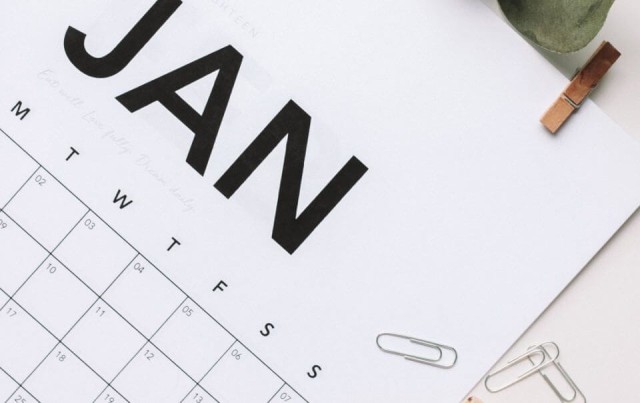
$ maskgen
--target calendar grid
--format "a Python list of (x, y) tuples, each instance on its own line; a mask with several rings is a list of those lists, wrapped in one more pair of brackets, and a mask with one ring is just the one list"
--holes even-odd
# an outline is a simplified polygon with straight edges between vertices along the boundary
[[(45, 356), (38, 366), (37, 365), (22, 383), (26, 382), (33, 372), (35, 372), (38, 368), (46, 359), (52, 351), (55, 351), (59, 344), (62, 344), (65, 348), (71, 352), (82, 361), (82, 360), (75, 352), (62, 342), (62, 339), (72, 331), (76, 324), (80, 322), (89, 311), (94, 307), (97, 302), (100, 302), (112, 309), (116, 314), (141, 336), (145, 339), (145, 342), (112, 380), (108, 381), (100, 376), (100, 378), (106, 383), (106, 387), (99, 393), (101, 394), (110, 387), (115, 390), (112, 384), (120, 373), (125, 370), (128, 365), (135, 359), (137, 355), (145, 346), (150, 345), (156, 349), (175, 365), (182, 372), (194, 382), (195, 384), (194, 388), (200, 386), (198, 382), (194, 380), (191, 376), (156, 345), (150, 339), (161, 330), (162, 325), (148, 338), (134, 325), (107, 301), (102, 298), (102, 295), (107, 292), (110, 287), (122, 274), (126, 270), (126, 266), (120, 273), (112, 283), (102, 294), (98, 294), (93, 290), (72, 270), (67, 267), (64, 263), (60, 262), (60, 266), (64, 267), (67, 271), (71, 274), (97, 296), (97, 299), (76, 322), (63, 337), (59, 339), (57, 344), (53, 347), (50, 353)], [(30, 316), (49, 333), (54, 337), (56, 336), (45, 326), (41, 323), (23, 307), (13, 299), (11, 295), (6, 294), (3, 290), (2, 292), (10, 299), (3, 305), (2, 310), (9, 302), (13, 302), (23, 310)], [(170, 320), (173, 315), (185, 301), (189, 300), (194, 301), (184, 294), (186, 296), (182, 302), (176, 307), (172, 314), (167, 317), (164, 322), (163, 325)], [(3, 213), (15, 223), (15, 221), (5, 212), (0, 209)], [(213, 396), (203, 388), (207, 394), (217, 401), (214, 396)], [(47, 249), (32, 237), (45, 251)], [(50, 257), (54, 256), (52, 250), (45, 261)], [(86, 366), (99, 376), (89, 365), (85, 363)], [(142, 256), (138, 251), (136, 257), (131, 261), (134, 261), (137, 257)], [(79, 222), (83, 220), (90, 211), (88, 211)], [(95, 402), (100, 396), (93, 400)], [(19, 289), (13, 294), (16, 295)], [(35, 270), (37, 271), (41, 266), (41, 265)]]
[(200, 379), (197, 384), (192, 387), (186, 395), (181, 401), (182, 403), (186, 399), (187, 399), (189, 395), (193, 392), (204, 379), (218, 363), (233, 347), (237, 342), (237, 340), (229, 346), (226, 350), (214, 363)]
[[(174, 361), (160, 348), (151, 340), (161, 329), (164, 324), (170, 320), (175, 313), (185, 301), (190, 300), (196, 304), (188, 295), (180, 290), (185, 296), (184, 300), (175, 308), (172, 314), (167, 317), (163, 323), (151, 336), (147, 338), (142, 331), (141, 331), (116, 309), (107, 301), (102, 298), (102, 295), (106, 293), (110, 287), (124, 272), (126, 268), (122, 270), (107, 289), (101, 294), (98, 294), (87, 284), (74, 271), (67, 267), (63, 262), (58, 263), (97, 296), (97, 300), (91, 305), (62, 338), (58, 339), (57, 343), (51, 350), (23, 381), (24, 384), (28, 379), (58, 346), (62, 345), (80, 360), (83, 360), (73, 350), (62, 341), (67, 334), (71, 332), (77, 323), (81, 321), (84, 316), (88, 312), (95, 306), (96, 302), (100, 302), (112, 309), (118, 316), (128, 324), (140, 335), (145, 339), (145, 342), (111, 381), (107, 381), (102, 377), (86, 363), (84, 364), (95, 373), (106, 383), (105, 387), (93, 401), (95, 403), (102, 393), (110, 387), (117, 391), (112, 385), (115, 380), (136, 357), (147, 345), (151, 345), (161, 353), (179, 369), (183, 373), (196, 384), (189, 393), (198, 386), (203, 387), (199, 384), (203, 380), (197, 381), (194, 379), (179, 365)], [(23, 307), (13, 299), (13, 296), (9, 295), (2, 291), (9, 299), (3, 306), (2, 309), (10, 302), (14, 303), (24, 311), (50, 334), (55, 338), (54, 334)], [(33, 239), (41, 247), (46, 250), (45, 246), (40, 243), (15, 221), (11, 216), (1, 209), (0, 210), (6, 216)], [(64, 240), (92, 210), (88, 210), (73, 228), (58, 245), (54, 250), (65, 241)], [(44, 262), (50, 257), (54, 257), (54, 251), (48, 251), (48, 255)], [(229, 350), (237, 343), (241, 344), (236, 338), (234, 342), (227, 350)], [(132, 261), (139, 257), (144, 257), (140, 253), (136, 251), (136, 256)], [(210, 397), (217, 401), (205, 388), (202, 388)], [(42, 262), (31, 275), (29, 278), (42, 266)], [(13, 294), (17, 294), (22, 286)], [(221, 355), (216, 362), (217, 363), (222, 357)], [(23, 283), (24, 284), (28, 283), (28, 279)], [(215, 367), (215, 363), (211, 368)], [(127, 398), (123, 396), (124, 400)]]
[[(5, 203), (0, 210), (4, 210), (11, 202), (20, 191), (28, 184), (38, 171), (41, 168), (38, 163), (38, 167), (36, 169), (29, 177), (20, 187), (6, 203)], [(2, 132), (6, 135), (6, 133)]]
[[(24, 390), (32, 396), (33, 396), (27, 389), (23, 387), (21, 383), (17, 380), (9, 373), (6, 371), (1, 367), (0, 366), (0, 371), (6, 375), (8, 377), (17, 385), (18, 385), (17, 389), (14, 392), (14, 394), (22, 388)], [(37, 403), (41, 403), (38, 399), (34, 397), (35, 398)]]
[[(152, 343), (151, 340), (162, 328), (171, 318), (186, 301), (189, 300), (189, 297), (185, 297), (183, 301), (177, 306), (170, 316), (166, 318), (162, 325), (154, 332), (151, 337), (147, 338), (145, 336), (145, 342), (140, 348), (120, 370), (110, 382), (108, 382), (104, 389), (100, 393), (92, 402), (96, 402), (100, 397), (109, 387), (113, 387), (112, 385), (118, 377), (129, 365), (147, 345), (151, 345), (159, 351), (177, 367), (188, 377), (194, 382), (196, 382), (196, 386), (193, 387), (199, 386), (195, 380), (185, 371), (167, 355), (159, 348)], [(207, 392), (211, 398), (217, 401), (214, 396), (213, 396)]]
[[(113, 385), (123, 373), (127, 370), (146, 347), (150, 346), (181, 372), (192, 385), (185, 397), (179, 401), (186, 401), (198, 388), (216, 402), (219, 400), (201, 384), (221, 361), (230, 354), (239, 359), (241, 354), (236, 351), (241, 348), (278, 379), (280, 385), (272, 396), (265, 403), (271, 402), (287, 387), (303, 401), (308, 402), (292, 387), (287, 383), (270, 367), (237, 338), (223, 325), (191, 297), (159, 268), (150, 261), (135, 247), (61, 182), (3, 130), (0, 129), (7, 139), (24, 153), (37, 167), (27, 179), (0, 209), (0, 213), (5, 216), (41, 248), (47, 255), (18, 287), (11, 294), (0, 288), (0, 292), (8, 298), (0, 310), (4, 311), (8, 304), (13, 303), (23, 311), (55, 340), (55, 344), (20, 383), (3, 368), (0, 369), (18, 385), (6, 401), (7, 403), (21, 388), (39, 402), (38, 398), (24, 387), (31, 377), (56, 350), (61, 346), (71, 354), (102, 381), (104, 387), (93, 401), (97, 402), (110, 388), (128, 403), (127, 397)], [(113, 278), (105, 289), (99, 293), (66, 264), (57, 259), (55, 252), (67, 239), (90, 215), (94, 216), (136, 254), (132, 260)], [(93, 301), (75, 322), (59, 337), (32, 313), (15, 299), (16, 295), (29, 283), (37, 272), (52, 258), (67, 272), (93, 295)], [(116, 373), (110, 380), (106, 379), (74, 350), (63, 341), (98, 304), (109, 309), (143, 339), (141, 346)], [(84, 213), (81, 217), (53, 248), (48, 248), (20, 223), (19, 217), (13, 217), (7, 209), (17, 197), (34, 178), (40, 177), (39, 172), (50, 177), (83, 207)], [(137, 259), (143, 259), (150, 266), (152, 271), (170, 284), (182, 296), (180, 302), (149, 337), (114, 306), (105, 295)], [(202, 376), (194, 377), (157, 344), (153, 340), (158, 334), (186, 303), (196, 308), (231, 338), (232, 342), (207, 370)], [(203, 401), (203, 394), (196, 393), (194, 398), (197, 403)], [(104, 400), (108, 402), (116, 402), (109, 392)]]
[[(5, 290), (0, 289), (3, 294), (9, 298), (7, 302), (12, 302), (28, 315), (33, 320), (52, 336), (57, 342), (55, 345), (44, 357), (37, 365), (18, 386), (9, 398), (6, 399), (4, 403), (9, 403), (11, 398), (20, 388), (24, 389), (23, 384), (25, 384), (31, 376), (42, 364), (50, 355), (54, 351), (61, 345), (72, 354), (80, 361), (97, 376), (106, 382), (101, 376), (101, 375), (85, 362), (71, 349), (62, 341), (63, 337), (59, 339), (43, 324), (27, 310), (4, 291)], [(82, 319), (78, 319), (77, 323)]]
[[(66, 238), (73, 230), (79, 224), (89, 211), (86, 213), (58, 244), (53, 250), (49, 251), (36, 239), (18, 223), (2, 208), (0, 211), (7, 217), (17, 226), (23, 231), (35, 242), (42, 248), (48, 252), (48, 255), (16, 290), (12, 295), (8, 295), (11, 299), (17, 294), (24, 285), (28, 283), (31, 278), (37, 271), (49, 258), (53, 257), (53, 254), (57, 247), (61, 245)], [(4, 308), (9, 301), (6, 301), (0, 310)], [(20, 192), (18, 191), (16, 194)]]
[[(201, 386), (192, 377), (156, 345), (151, 340), (162, 328), (189, 298), (187, 295), (184, 299), (165, 320), (159, 328), (147, 339), (138, 329), (138, 331), (145, 339), (145, 343), (140, 348), (125, 365), (107, 385), (93, 401), (96, 402), (99, 398), (109, 387), (113, 387), (112, 385), (118, 377), (131, 363), (146, 346), (151, 345), (161, 353), (188, 377), (191, 381), (195, 383), (194, 387)], [(208, 391), (207, 393), (212, 398), (217, 401)], [(105, 301), (107, 305), (109, 304)], [(114, 309), (116, 313), (118, 312)]]

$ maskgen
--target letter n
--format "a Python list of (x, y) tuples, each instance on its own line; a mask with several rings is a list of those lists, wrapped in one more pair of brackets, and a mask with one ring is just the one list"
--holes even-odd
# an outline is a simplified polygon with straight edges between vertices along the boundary
[[(242, 62), (242, 55), (230, 45), (215, 52), (115, 98), (132, 113), (155, 102), (159, 102), (193, 132), (195, 136), (187, 157), (187, 161), (199, 174), (204, 175), (220, 127)], [(176, 91), (218, 70), (218, 74), (202, 115), (199, 114), (178, 95)]]
[(297, 218), (296, 218), (310, 127), (311, 117), (294, 102), (290, 101), (247, 148), (214, 185), (225, 197), (230, 198), (284, 138), (288, 136), (272, 235), (273, 239), (292, 255), (295, 251), (337, 205), (369, 169), (355, 157), (351, 158)]

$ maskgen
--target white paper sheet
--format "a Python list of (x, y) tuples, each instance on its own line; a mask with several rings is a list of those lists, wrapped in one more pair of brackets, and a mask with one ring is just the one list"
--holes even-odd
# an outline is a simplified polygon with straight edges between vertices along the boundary
[[(0, 205), (0, 252), (5, 262), (1, 272), (0, 399), (34, 401), (194, 401), (451, 402), (458, 401), (603, 245), (640, 203), (640, 147), (590, 102), (553, 138), (536, 121), (565, 84), (565, 78), (481, 4), (473, 1), (297, 1), (263, 2), (215, 0), (185, 0), (135, 57), (118, 73), (101, 79), (85, 74), (72, 64), (63, 46), (69, 25), (86, 34), (86, 51), (96, 59), (110, 53), (155, 2), (149, 1), (59, 1), (52, 4), (26, 0), (2, 5), (2, 64), (0, 82)], [(353, 156), (369, 169), (304, 240), (288, 251), (272, 237), (286, 138), (228, 199), (214, 185), (291, 99), (312, 118), (297, 213), (301, 213)], [(195, 134), (157, 101), (132, 113), (115, 98), (230, 44), (244, 58), (204, 176), (185, 161)], [(454, 368), (445, 371), (379, 352), (374, 339), (381, 332), (395, 332), (454, 346), (460, 356)], [(217, 76), (213, 74), (177, 91), (197, 112), (202, 112)]]

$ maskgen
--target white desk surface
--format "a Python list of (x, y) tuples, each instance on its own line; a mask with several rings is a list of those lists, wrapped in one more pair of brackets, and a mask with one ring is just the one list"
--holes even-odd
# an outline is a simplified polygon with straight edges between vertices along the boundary
[[(640, 295), (638, 289), (640, 282), (640, 213), (638, 211), (602, 251), (566, 289), (504, 356), (501, 363), (524, 352), (528, 346), (547, 341), (556, 341), (561, 349), (560, 362), (584, 393), (589, 402), (610, 402), (637, 401), (640, 397)], [(591, 97), (596, 103), (630, 134), (640, 140), (640, 7), (640, 3), (633, 0), (618, 0), (613, 7), (604, 29), (585, 50), (572, 55), (555, 55), (540, 51), (567, 76), (571, 76), (575, 70), (585, 62), (602, 40), (608, 40), (624, 54)], [(484, 403), (559, 402), (540, 376), (535, 375), (511, 388), (496, 394), (488, 393), (480, 381), (470, 394), (480, 398)], [(496, 0), (483, 0), (501, 16)], [(557, 94), (550, 94), (550, 102), (562, 91), (560, 87)], [(579, 113), (572, 118), (580, 119)], [(526, 279), (521, 286), (526, 287)]]

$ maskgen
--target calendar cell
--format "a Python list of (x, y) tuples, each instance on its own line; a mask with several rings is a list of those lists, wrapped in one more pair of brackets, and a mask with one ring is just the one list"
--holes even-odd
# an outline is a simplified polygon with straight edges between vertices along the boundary
[(102, 300), (95, 303), (65, 338), (65, 344), (107, 381), (112, 380), (117, 374), (145, 343), (145, 339)]
[(216, 403), (217, 401), (205, 391), (201, 387), (197, 386), (191, 391), (189, 393), (180, 403)]
[(41, 265), (14, 297), (17, 302), (56, 336), (61, 339), (74, 324), (92, 304), (98, 298), (56, 259), (50, 255)]
[(262, 402), (268, 402), (283, 385), (282, 381), (250, 352), (239, 343), (236, 343), (212, 369), (200, 383), (205, 389), (219, 401), (224, 403)]
[(191, 300), (186, 300), (152, 340), (154, 344), (160, 348), (188, 373), (193, 379), (201, 379), (211, 367), (227, 350), (235, 341), (233, 337), (212, 319)]
[(112, 385), (132, 402), (178, 402), (189, 392), (195, 383), (187, 377), (182, 371), (157, 349), (148, 343), (115, 380)]
[(0, 347), (0, 366), (17, 381), (21, 382), (29, 375), (56, 344), (56, 340), (39, 324), (14, 302), (12, 301), (5, 305), (0, 315)]
[(168, 280), (152, 265), (141, 256), (137, 256), (134, 260), (104, 295), (104, 299), (147, 337), (151, 337), (160, 327), (179, 307), (186, 296)]
[(43, 402), (91, 402), (99, 392), (107, 385), (72, 353), (61, 345), (58, 345), (42, 363), (23, 385)]
[(48, 250), (52, 251), (58, 244), (72, 229), (88, 210), (54, 178), (43, 169), (39, 169), (4, 209), (6, 214), (12, 218)]
[(34, 397), (22, 387), (21, 387), (13, 393), (6, 401), (8, 403), (39, 403), (39, 400)]
[(0, 169), (0, 208), (2, 208), (38, 168), (38, 164), (28, 156), (6, 136), (0, 135)]
[(98, 294), (102, 294), (120, 272), (122, 272), (137, 254), (129, 245), (92, 212), (89, 212), (61, 244), (56, 251), (56, 257), (78, 276)]
[(284, 385), (273, 397), (268, 403), (305, 403), (304, 399), (288, 385)]
[(15, 223), (4, 214), (0, 212), (0, 268), (0, 288), (9, 295), (12, 295), (36, 269), (49, 254), (41, 247), (26, 233)]
[(18, 388), (19, 384), (12, 379), (6, 372), (0, 368), (0, 401), (4, 401), (10, 397)]
[(101, 394), (92, 402), (97, 403), (128, 403), (128, 401), (123, 397), (115, 390), (111, 386), (102, 391)]

